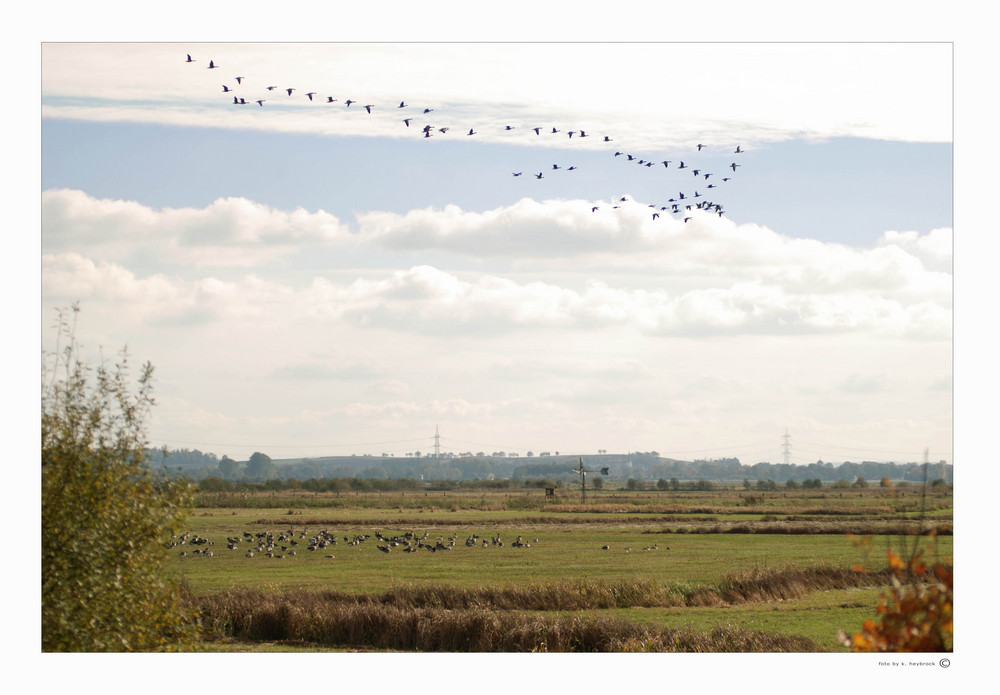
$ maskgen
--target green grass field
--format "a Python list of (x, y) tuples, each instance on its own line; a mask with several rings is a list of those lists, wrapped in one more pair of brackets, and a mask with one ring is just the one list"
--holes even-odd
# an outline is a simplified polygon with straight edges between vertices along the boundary
[[(699, 494), (591, 495), (586, 506), (571, 498), (547, 503), (537, 493), (383, 494), (325, 496), (293, 494), (262, 494), (247, 506), (199, 507), (187, 523), (191, 533), (209, 540), (202, 546), (183, 545), (169, 550), (170, 564), (183, 576), (192, 594), (210, 600), (213, 594), (242, 588), (279, 593), (327, 590), (370, 596), (397, 587), (439, 586), (466, 589), (574, 583), (650, 582), (683, 593), (701, 587), (718, 587), (736, 578), (794, 568), (862, 566), (874, 572), (886, 566), (886, 549), (909, 550), (917, 539), (931, 560), (951, 563), (951, 495), (930, 498), (923, 524), (947, 529), (933, 538), (877, 533), (881, 525), (893, 530), (917, 528), (914, 497), (891, 497), (878, 491), (753, 495), (750, 505), (738, 491)], [(792, 597), (719, 606), (626, 607), (584, 611), (589, 616), (606, 615), (649, 626), (706, 631), (721, 625), (812, 639), (820, 650), (838, 651), (837, 629), (854, 630), (874, 615), (881, 589), (872, 586), (800, 591)], [(376, 537), (401, 538), (408, 531), (428, 545), (442, 544), (447, 550), (407, 552)], [(260, 533), (275, 538), (271, 557), (258, 550), (246, 557)], [(324, 530), (338, 542), (310, 552), (309, 539)], [(849, 539), (875, 528), (867, 554)], [(227, 549), (227, 538), (241, 538), (236, 550)], [(579, 612), (543, 611), (552, 615), (583, 615)], [(348, 541), (366, 535), (365, 541), (350, 545)], [(212, 550), (211, 558), (193, 550)]]

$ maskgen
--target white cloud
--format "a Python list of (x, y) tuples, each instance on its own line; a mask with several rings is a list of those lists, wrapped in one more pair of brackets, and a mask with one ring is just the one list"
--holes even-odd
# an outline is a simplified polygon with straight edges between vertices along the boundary
[(209, 317), (286, 322), (313, 317), (363, 327), (422, 334), (502, 334), (517, 330), (593, 330), (615, 326), (652, 334), (689, 335), (862, 331), (878, 335), (898, 335), (942, 339), (950, 338), (950, 308), (927, 302), (910, 304), (878, 294), (880, 287), (819, 294), (797, 294), (771, 282), (720, 282), (718, 286), (675, 293), (663, 290), (629, 289), (591, 280), (582, 291), (540, 281), (522, 283), (487, 274), (470, 281), (426, 265), (393, 272), (378, 280), (358, 279), (345, 284), (319, 278), (303, 289), (249, 275), (231, 282), (209, 277), (189, 282), (160, 275), (139, 278), (121, 266), (106, 262), (97, 263), (73, 253), (43, 256), (43, 294), (66, 301), (96, 298), (113, 303), (149, 322), (205, 320)]
[[(900, 43), (731, 43), (325, 44), (48, 44), (42, 46), (43, 116), (151, 121), (189, 125), (383, 136), (398, 132), (398, 102), (435, 108), (436, 123), (460, 129), (483, 125), (483, 137), (514, 117), (523, 117), (527, 128), (541, 120), (612, 134), (630, 146), (668, 146), (698, 138), (729, 143), (848, 135), (904, 140), (949, 141), (951, 137), (951, 51), (946, 43)], [(336, 106), (336, 120), (331, 119), (327, 96), (376, 104), (377, 119)], [(233, 108), (222, 83), (237, 91), (251, 105)], [(648, 65), (663, 69), (664, 85), (650, 84)], [(209, 58), (221, 66), (220, 70), (206, 70)], [(184, 63), (186, 52), (194, 52), (196, 63)], [(289, 86), (298, 90), (292, 98), (280, 91)], [(268, 98), (263, 109), (252, 103), (257, 98)], [(303, 96), (308, 90), (318, 94), (312, 103)], [(237, 73), (247, 79), (242, 86), (234, 84)]]
[(348, 231), (335, 216), (323, 211), (308, 212), (301, 208), (286, 212), (241, 198), (221, 198), (203, 208), (169, 208), (155, 209), (132, 201), (96, 199), (79, 190), (53, 189), (42, 193), (42, 224), (43, 248), (50, 252), (91, 250), (110, 260), (123, 260), (139, 252), (171, 263), (224, 266), (249, 266), (295, 249), (306, 242), (328, 243), (346, 238)]

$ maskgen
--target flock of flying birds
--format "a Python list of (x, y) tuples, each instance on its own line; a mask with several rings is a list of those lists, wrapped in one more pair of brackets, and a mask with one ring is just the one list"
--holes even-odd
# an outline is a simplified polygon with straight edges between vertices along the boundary
[[(613, 156), (621, 161), (634, 163), (638, 166), (658, 170), (659, 166), (676, 171), (688, 170), (692, 177), (690, 186), (658, 205), (649, 204), (653, 220), (659, 219), (661, 212), (684, 214), (683, 221), (687, 222), (693, 218), (686, 214), (696, 209), (716, 213), (721, 217), (724, 212), (722, 205), (710, 199), (718, 188), (730, 181), (740, 164), (733, 160), (727, 167), (733, 172), (723, 177), (679, 159), (652, 161), (617, 149)], [(293, 87), (279, 88), (278, 84), (264, 87), (267, 94), (249, 101), (234, 92), (243, 87), (246, 76), (236, 76), (227, 84), (220, 85), (224, 94), (233, 94), (232, 106), (243, 106), (256, 104), (261, 108), (274, 95), (281, 99), (293, 98), (298, 89)], [(430, 107), (412, 107), (403, 99), (399, 104), (390, 108), (405, 116), (399, 120), (406, 128), (415, 127), (410, 125), (420, 116), (428, 120), (435, 109)], [(467, 130), (427, 124), (418, 131), (423, 138), (442, 137), (450, 131), (463, 132), (467, 138), (481, 133), (473, 127)], [(555, 127), (530, 127), (536, 136), (551, 136), (563, 133), (570, 139), (581, 140), (592, 136), (584, 130), (561, 130)], [(349, 98), (342, 101), (332, 96), (320, 96), (315, 90), (302, 93), (311, 102), (331, 105), (336, 104), (349, 108), (361, 102)], [(546, 173), (575, 171), (579, 167), (554, 164), (550, 170), (530, 174), (534, 179), (543, 180)], [(619, 209), (630, 200), (627, 195), (613, 201), (612, 209)], [(361, 104), (357, 109), (364, 109), (367, 114), (374, 114), (376, 104)], [(221, 69), (212, 59), (208, 61), (207, 69)], [(601, 135), (599, 142), (610, 143), (614, 140), (607, 135)], [(504, 125), (503, 132), (516, 130), (518, 126)], [(188, 53), (185, 63), (199, 62)], [(700, 152), (708, 146), (697, 143), (695, 152)], [(738, 145), (732, 153), (738, 155), (745, 151)], [(521, 177), (525, 171), (512, 172), (513, 177)], [(601, 206), (591, 206), (591, 212), (598, 212)]]

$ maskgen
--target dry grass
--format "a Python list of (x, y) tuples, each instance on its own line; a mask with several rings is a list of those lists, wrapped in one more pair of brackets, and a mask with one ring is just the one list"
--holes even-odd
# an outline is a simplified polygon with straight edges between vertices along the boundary
[(624, 620), (607, 617), (553, 617), (480, 608), (461, 610), (429, 608), (406, 608), (385, 604), (327, 602), (319, 594), (281, 595), (242, 590), (214, 597), (210, 605), (202, 606), (204, 624), (216, 635), (251, 641), (288, 641), (350, 648), (436, 652), (616, 652), (639, 651), (676, 652), (811, 652), (819, 650), (809, 639), (764, 634), (729, 626), (714, 629), (710, 633), (642, 627)]
[(289, 593), (239, 589), (199, 597), (194, 600), (211, 635), (258, 642), (291, 641), (350, 648), (459, 652), (581, 651), (672, 651), (695, 652), (761, 651), (819, 651), (808, 639), (764, 634), (724, 625), (707, 634), (640, 626), (619, 618), (546, 616), (539, 612), (646, 607), (700, 607), (742, 604), (796, 598), (816, 590), (883, 585), (889, 580), (886, 573), (862, 573), (849, 569), (821, 566), (756, 571), (745, 575), (728, 577), (717, 586), (683, 587), (664, 585), (652, 581), (600, 582), (564, 582), (466, 589), (445, 585), (399, 585), (379, 594), (355, 594), (333, 590)]

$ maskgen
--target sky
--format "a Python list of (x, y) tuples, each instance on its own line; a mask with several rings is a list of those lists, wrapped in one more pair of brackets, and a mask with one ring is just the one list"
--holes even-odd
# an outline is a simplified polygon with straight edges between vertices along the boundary
[(126, 345), (133, 360), (155, 365), (157, 402), (149, 427), (151, 444), (245, 458), (259, 450), (276, 459), (348, 454), (399, 455), (433, 451), (435, 430), (443, 452), (579, 453), (653, 451), (675, 459), (738, 457), (744, 464), (784, 462), (787, 430), (790, 462), (949, 460), (953, 458), (953, 46), (948, 43), (772, 43), (476, 42), (196, 43), (47, 42), (41, 45), (41, 300), (43, 348), (53, 346), (55, 309), (79, 302), (78, 338), (87, 355), (109, 355)]

